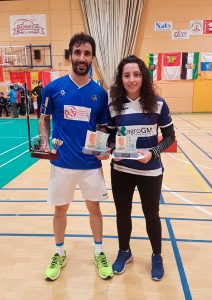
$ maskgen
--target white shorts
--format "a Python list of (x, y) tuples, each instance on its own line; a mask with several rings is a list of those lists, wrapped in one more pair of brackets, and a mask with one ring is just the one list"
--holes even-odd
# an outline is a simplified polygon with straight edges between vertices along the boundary
[(87, 200), (94, 201), (99, 201), (107, 199), (108, 197), (103, 174), (102, 168), (86, 170), (79, 170), (62, 168), (51, 165), (51, 173), (50, 177), (47, 202), (55, 206), (59, 206), (68, 204), (72, 201), (74, 197), (74, 193), (77, 185), (78, 184), (81, 191), (82, 197)]

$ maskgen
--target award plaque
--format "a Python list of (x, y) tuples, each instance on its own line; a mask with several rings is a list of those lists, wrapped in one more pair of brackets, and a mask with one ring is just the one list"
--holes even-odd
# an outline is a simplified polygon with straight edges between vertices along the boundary
[(116, 147), (114, 151), (113, 150), (112, 158), (129, 159), (139, 159), (143, 158), (143, 155), (139, 153), (138, 154), (136, 147), (137, 137), (133, 137), (128, 135), (124, 136), (122, 136), (116, 135)]
[(53, 138), (52, 141), (52, 147), (53, 147), (50, 151), (46, 151), (48, 144), (47, 138), (43, 136), (40, 136), (40, 137), (35, 143), (32, 147), (31, 152), (31, 157), (45, 159), (54, 160), (58, 160), (59, 158), (57, 149), (63, 144), (63, 141), (59, 139)]
[(86, 138), (85, 145), (82, 151), (84, 154), (95, 155), (100, 155), (107, 156), (108, 154), (107, 147), (106, 145), (109, 134), (99, 131), (93, 132), (88, 130), (87, 133)]

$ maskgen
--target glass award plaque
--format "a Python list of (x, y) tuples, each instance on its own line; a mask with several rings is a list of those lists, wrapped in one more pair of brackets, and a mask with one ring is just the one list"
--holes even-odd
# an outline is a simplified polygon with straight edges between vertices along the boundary
[(143, 155), (137, 152), (136, 146), (137, 138), (129, 135), (124, 136), (116, 135), (116, 147), (114, 151), (113, 150), (112, 158), (129, 159), (138, 159), (143, 158)]
[(82, 151), (84, 154), (95, 155), (100, 155), (107, 156), (108, 154), (107, 147), (106, 145), (109, 134), (99, 131), (93, 132), (88, 130), (87, 133), (86, 138), (85, 145)]

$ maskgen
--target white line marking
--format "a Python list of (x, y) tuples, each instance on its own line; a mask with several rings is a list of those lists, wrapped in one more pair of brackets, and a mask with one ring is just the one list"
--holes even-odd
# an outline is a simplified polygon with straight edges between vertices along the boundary
[(6, 165), (15, 160), (26, 153), (30, 151), (28, 150), (25, 151), (12, 159), (1, 165), (0, 164), (0, 168), (1, 168)]
[(9, 122), (4, 122), (0, 124), (1, 125), (7, 124), (10, 123), (14, 123), (16, 121), (7, 121)]
[[(4, 152), (0, 153), (0, 157), (1, 156), (19, 147), (29, 142), (30, 141), (25, 141), (27, 142), (24, 142), (8, 150)], [(35, 138), (39, 137), (39, 135), (38, 135), (33, 138)], [(32, 137), (31, 140), (33, 139)]]
[[(176, 192), (169, 192), (174, 195), (175, 195), (175, 196), (183, 201), (188, 204), (195, 204), (192, 201), (188, 200), (182, 196), (180, 195)], [(212, 217), (212, 213), (205, 209), (199, 206), (195, 206), (197, 205), (193, 206), (191, 206), (199, 210)], [(171, 190), (172, 189), (167, 186), (163, 184), (163, 187), (168, 190), (171, 191)]]
[[(182, 160), (178, 158), (176, 158), (176, 157), (169, 153), (168, 154), (168, 155), (178, 161), (182, 162), (186, 164), (192, 165), (190, 162)], [(209, 169), (211, 170), (212, 168), (210, 167), (203, 166), (198, 164), (194, 164), (197, 166), (202, 168)]]

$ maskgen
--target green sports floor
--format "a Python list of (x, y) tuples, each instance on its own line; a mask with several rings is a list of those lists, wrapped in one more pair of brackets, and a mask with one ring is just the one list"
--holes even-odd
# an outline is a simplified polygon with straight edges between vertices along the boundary
[[(37, 161), (37, 159), (30, 157), (29, 146), (28, 131), (27, 118), (21, 119), (0, 118), (0, 189)], [(38, 119), (30, 119), (30, 127), (31, 139), (32, 143), (36, 138), (38, 134)]]

